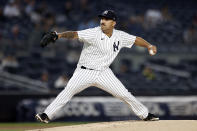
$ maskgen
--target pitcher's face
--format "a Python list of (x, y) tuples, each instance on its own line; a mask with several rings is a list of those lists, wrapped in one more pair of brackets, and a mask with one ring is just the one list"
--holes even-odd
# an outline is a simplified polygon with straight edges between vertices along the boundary
[(114, 28), (116, 23), (116, 22), (110, 19), (108, 19), (104, 17), (102, 17), (100, 21), (100, 26), (102, 30), (103, 31), (110, 30)]

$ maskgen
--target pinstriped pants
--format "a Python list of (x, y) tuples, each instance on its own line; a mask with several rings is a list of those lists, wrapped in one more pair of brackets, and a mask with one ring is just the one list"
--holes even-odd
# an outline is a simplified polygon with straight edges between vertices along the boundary
[(89, 87), (90, 86), (95, 86), (105, 91), (122, 100), (128, 104), (131, 109), (139, 118), (143, 119), (147, 117), (148, 113), (148, 109), (135, 98), (124, 86), (117, 78), (111, 70), (110, 68), (105, 69), (107, 70), (99, 71), (84, 69), (82, 69), (78, 67), (75, 71), (72, 77), (65, 88), (46, 109), (44, 112), (48, 115), (49, 119), (53, 119), (53, 117), (57, 111), (61, 109), (74, 95)]

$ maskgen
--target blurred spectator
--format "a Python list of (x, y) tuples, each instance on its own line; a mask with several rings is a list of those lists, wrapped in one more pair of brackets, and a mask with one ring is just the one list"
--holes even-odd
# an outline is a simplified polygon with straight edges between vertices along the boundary
[(47, 71), (43, 71), (45, 72), (42, 72), (41, 77), (41, 81), (44, 82), (48, 83), (49, 79), (49, 73)]
[(155, 27), (160, 23), (163, 21), (163, 17), (161, 11), (156, 9), (148, 9), (145, 14), (145, 27), (146, 29), (150, 29)]
[(41, 21), (42, 15), (41, 17), (42, 11), (39, 9), (34, 9), (36, 10), (31, 13), (30, 14), (30, 18), (33, 23), (40, 23)]
[(197, 28), (197, 11), (193, 17), (192, 24), (196, 30)]
[(146, 78), (146, 79), (150, 80), (154, 80), (156, 77), (152, 69), (146, 66), (143, 70), (143, 74)]
[(30, 16), (30, 14), (34, 11), (35, 7), (35, 0), (25, 0), (26, 4), (27, 4), (25, 8), (25, 13)]
[(184, 41), (184, 43), (189, 44), (197, 44), (197, 30), (193, 27), (195, 26), (192, 26), (190, 27), (184, 31), (183, 35)]
[(0, 63), (2, 61), (4, 57), (4, 53), (0, 51)]
[(71, 14), (73, 10), (73, 5), (72, 1), (69, 0), (65, 2), (64, 5), (64, 12), (67, 18), (72, 19), (72, 15)]
[(66, 16), (63, 14), (57, 14), (55, 17), (55, 21), (58, 26), (61, 27), (65, 25), (67, 20)]
[(63, 4), (63, 10), (59, 13), (55, 15), (55, 20), (57, 21), (55, 21), (57, 25), (62, 26), (64, 26), (64, 28), (67, 22), (71, 22), (73, 19), (73, 5), (72, 1), (69, 0), (67, 1)]
[(161, 11), (163, 19), (163, 21), (167, 21), (165, 22), (170, 21), (172, 20), (172, 15), (169, 11), (169, 10), (168, 6), (166, 6), (162, 8)]
[(88, 28), (88, 21), (86, 20), (82, 22), (81, 22), (78, 27), (78, 30), (83, 30)]
[(90, 8), (88, 2), (88, 0), (80, 0), (80, 10), (85, 14), (86, 14), (90, 12)]
[(68, 82), (69, 79), (67, 75), (61, 75), (61, 77), (60, 75), (56, 81), (55, 79), (54, 87), (57, 88), (62, 88), (66, 86)]
[[(39, 23), (43, 22), (45, 25), (46, 21), (45, 22), (46, 19), (46, 14), (47, 16), (49, 11), (50, 13), (50, 9), (47, 5), (46, 1), (41, 1), (38, 7), (36, 7), (32, 13), (30, 15), (31, 21), (34, 23)], [(45, 15), (43, 18), (44, 13)]]
[(130, 60), (125, 59), (124, 58), (121, 62), (119, 74), (122, 75), (128, 74), (132, 71), (130, 70), (131, 68), (131, 64)]
[(10, 55), (9, 55), (4, 58), (3, 59), (1, 64), (2, 68), (9, 67), (13, 67), (17, 68), (19, 65), (19, 64), (15, 57)]
[(4, 11), (4, 15), (7, 17), (19, 17), (21, 14), (20, 10), (18, 6), (18, 5), (15, 0), (9, 0), (8, 4), (5, 6)]
[(41, 38), (44, 33), (44, 32), (41, 25), (38, 23), (34, 25), (36, 26), (34, 28), (30, 33), (28, 37), (28, 44), (30, 48), (33, 47), (40, 47), (39, 43), (40, 43)]
[(142, 33), (144, 29), (143, 30), (144, 21), (144, 17), (141, 15), (136, 16), (132, 15), (134, 16), (130, 16), (128, 25), (128, 29), (130, 33), (137, 35), (141, 35), (141, 31)]
[(99, 25), (98, 23), (99, 19), (98, 21), (97, 17), (95, 17), (89, 20), (86, 20), (83, 22), (79, 24), (78, 30), (82, 30), (90, 28), (93, 28)]
[(92, 28), (98, 26), (99, 26), (99, 22), (98, 17), (95, 17), (91, 19), (88, 21), (88, 28)]
[[(4, 53), (2, 52), (0, 52), (0, 64), (1, 64), (4, 57)], [(0, 71), (2, 68), (2, 66), (0, 66)]]
[[(24, 35), (20, 32), (21, 30), (19, 26), (20, 25), (15, 24), (17, 25), (13, 25), (12, 29), (11, 27), (11, 32), (10, 37), (12, 40), (20, 40), (24, 39)], [(15, 42), (17, 41), (13, 41)]]
[(50, 12), (51, 10), (51, 9), (48, 5), (48, 4), (47, 0), (44, 0), (40, 1), (40, 2), (37, 8), (41, 11), (42, 14), (45, 14), (45, 12)]
[(46, 12), (46, 13), (43, 20), (43, 24), (49, 26), (47, 27), (51, 27), (55, 25), (55, 18), (53, 13), (51, 12)]
[(72, 65), (76, 64), (79, 58), (79, 52), (74, 50), (70, 50), (67, 55), (66, 59), (68, 63), (68, 64)]

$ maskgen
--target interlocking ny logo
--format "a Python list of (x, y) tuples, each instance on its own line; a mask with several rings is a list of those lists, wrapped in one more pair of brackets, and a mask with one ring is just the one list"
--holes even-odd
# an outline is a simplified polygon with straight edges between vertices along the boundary
[(113, 45), (114, 51), (115, 53), (118, 49), (119, 44), (119, 40), (117, 45), (116, 45), (115, 41)]
[(105, 15), (108, 14), (108, 11), (105, 11), (104, 13)]

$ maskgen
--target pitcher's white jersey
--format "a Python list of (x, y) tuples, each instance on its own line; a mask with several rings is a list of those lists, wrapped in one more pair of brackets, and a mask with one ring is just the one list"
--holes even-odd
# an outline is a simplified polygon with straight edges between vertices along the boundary
[(79, 60), (78, 65), (79, 66), (83, 65), (83, 66), (96, 70), (103, 70), (110, 66), (110, 65), (113, 61), (119, 52), (121, 48), (126, 47), (131, 48), (135, 41), (136, 37), (125, 32), (114, 29), (113, 28), (113, 33), (111, 37), (110, 38), (105, 34), (102, 31), (100, 27), (94, 27), (96, 28), (85, 29), (87, 30), (78, 31), (78, 34), (79, 40), (83, 42), (84, 44), (82, 52)]

